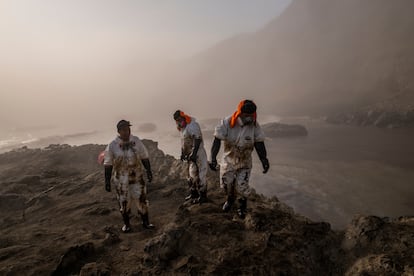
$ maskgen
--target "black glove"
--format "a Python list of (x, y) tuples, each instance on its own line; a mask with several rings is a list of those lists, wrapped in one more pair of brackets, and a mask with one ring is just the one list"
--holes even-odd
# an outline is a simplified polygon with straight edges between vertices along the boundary
[(197, 160), (197, 152), (194, 152), (194, 150), (188, 158), (189, 161), (196, 162)]
[(188, 157), (188, 160), (194, 162), (198, 161), (197, 160), (197, 156), (198, 150), (201, 144), (202, 140), (199, 138), (194, 140), (194, 146), (192, 152)]
[(261, 160), (263, 168), (263, 172), (265, 175), (268, 171), (270, 167), (269, 162), (267, 158), (265, 158), (261, 159)]
[(187, 160), (187, 158), (188, 158), (186, 154), (185, 155), (183, 151), (181, 151), (181, 153), (180, 160), (183, 161)]
[(147, 170), (146, 173), (147, 174), (148, 182), (150, 182), (151, 183), (153, 178), (152, 171), (151, 170)]
[(218, 153), (220, 149), (221, 144), (221, 140), (216, 137), (215, 136), (211, 150), (211, 157), (212, 161), (209, 164), (211, 170), (216, 171), (217, 171), (217, 162), (216, 158)]
[(210, 169), (214, 171), (217, 171), (217, 160), (212, 160), (209, 164)]
[(105, 183), (105, 189), (107, 192), (111, 192), (111, 187), (110, 183)]
[(112, 171), (113, 167), (111, 166), (105, 166), (105, 189), (108, 193), (109, 192), (111, 191), (111, 183)]

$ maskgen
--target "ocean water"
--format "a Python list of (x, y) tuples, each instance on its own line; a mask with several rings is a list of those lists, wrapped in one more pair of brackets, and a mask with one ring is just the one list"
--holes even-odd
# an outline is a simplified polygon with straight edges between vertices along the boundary
[[(344, 228), (356, 214), (398, 217), (404, 215), (414, 215), (414, 129), (382, 129), (371, 127), (336, 126), (305, 118), (281, 120), (287, 123), (299, 123), (306, 126), (309, 133), (308, 137), (286, 138), (266, 138), (266, 144), (271, 167), (267, 174), (262, 173), (260, 163), (254, 151), (254, 165), (250, 184), (257, 192), (270, 197), (275, 196), (293, 208), (296, 212), (318, 221), (327, 221), (336, 229)], [(62, 128), (22, 129), (0, 134), (0, 153), (6, 151), (24, 146), (33, 147), (44, 147), (50, 144), (107, 144), (117, 135), (111, 127), (105, 128), (69, 131)], [(158, 123), (156, 132), (142, 132), (137, 125), (132, 127), (133, 134), (137, 134), (140, 138), (158, 141), (158, 147), (166, 153), (178, 158), (180, 153), (180, 138), (172, 122)], [(202, 123), (206, 151), (210, 156), (210, 149), (213, 138), (211, 129), (214, 125), (211, 120), (207, 120)], [(268, 121), (280, 120), (275, 117), (268, 117)]]
[(318, 122), (305, 122), (309, 132), (308, 137), (270, 139), (266, 141), (271, 168), (267, 175), (263, 175), (260, 170), (260, 164), (256, 157), (251, 183), (257, 192), (270, 196), (276, 196), (282, 201), (293, 207), (295, 211), (317, 221), (322, 220), (330, 222), (333, 228), (340, 229), (345, 227), (356, 214), (396, 217), (406, 215), (414, 215), (414, 129), (380, 129), (373, 127), (358, 127), (329, 125)]

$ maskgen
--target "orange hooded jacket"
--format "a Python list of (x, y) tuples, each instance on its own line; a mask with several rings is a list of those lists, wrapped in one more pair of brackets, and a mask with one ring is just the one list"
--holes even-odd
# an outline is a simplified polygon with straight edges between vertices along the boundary
[[(235, 125), (237, 121), (237, 119), (243, 112), (242, 113), (242, 108), (244, 105), (246, 100), (244, 100), (239, 103), (239, 104), (236, 112), (234, 112), (231, 118), (230, 123), (230, 128), (233, 128)], [(256, 122), (257, 114), (258, 113), (254, 112), (253, 115), (254, 122)]]

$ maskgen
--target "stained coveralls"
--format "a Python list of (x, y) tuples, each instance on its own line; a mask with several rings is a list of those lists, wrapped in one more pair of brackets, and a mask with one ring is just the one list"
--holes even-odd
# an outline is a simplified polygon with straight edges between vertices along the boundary
[(131, 205), (135, 204), (138, 211), (142, 218), (144, 227), (151, 226), (148, 221), (148, 202), (146, 196), (146, 184), (143, 177), (144, 169), (141, 160), (149, 158), (148, 151), (142, 142), (138, 137), (131, 135), (129, 141), (127, 142), (122, 141), (119, 137), (116, 138), (106, 147), (104, 161), (104, 166), (113, 166), (111, 182), (115, 186), (121, 214), (124, 220), (126, 228), (129, 229), (129, 215), (131, 211)]
[[(248, 125), (243, 125), (242, 119), (238, 118), (233, 128), (230, 127), (231, 115), (221, 121), (219, 125), (215, 128), (214, 136), (224, 142), (224, 151), (220, 167), (220, 179), (221, 177), (220, 187), (224, 189), (227, 195), (227, 199), (226, 204), (231, 204), (235, 201), (238, 191), (239, 197), (239, 203), (243, 212), (245, 211), (247, 198), (250, 193), (249, 180), (251, 174), (252, 164), (252, 152), (255, 147), (255, 142), (264, 142), (265, 136), (259, 124), (259, 123)], [(223, 207), (224, 209), (228, 207)]]
[(195, 118), (191, 117), (191, 122), (186, 125), (185, 127), (180, 130), (181, 142), (182, 156), (190, 156), (194, 149), (196, 139), (200, 139), (201, 141), (200, 145), (197, 152), (197, 158), (196, 162), (189, 161), (189, 183), (191, 191), (190, 191), (193, 195), (193, 197), (197, 197), (194, 194), (200, 193), (205, 195), (207, 191), (207, 186), (206, 177), (208, 165), (207, 159), (207, 155), (205, 150), (202, 137), (202, 133), (199, 125), (196, 121)]

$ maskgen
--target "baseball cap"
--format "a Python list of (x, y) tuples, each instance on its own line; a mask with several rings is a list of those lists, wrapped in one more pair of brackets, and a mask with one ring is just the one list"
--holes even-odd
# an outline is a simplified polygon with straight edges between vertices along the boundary
[(118, 130), (123, 127), (127, 126), (129, 126), (127, 127), (132, 126), (129, 121), (124, 120), (120, 120), (117, 124), (117, 128)]

